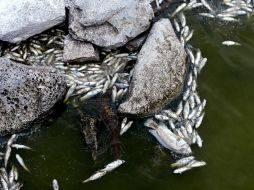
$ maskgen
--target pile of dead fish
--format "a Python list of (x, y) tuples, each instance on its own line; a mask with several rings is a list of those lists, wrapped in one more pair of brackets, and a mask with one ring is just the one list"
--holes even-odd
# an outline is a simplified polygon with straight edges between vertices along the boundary
[[(9, 172), (8, 173), (9, 165), (9, 159), (11, 155), (12, 149), (12, 148), (19, 149), (24, 149), (31, 150), (31, 148), (27, 146), (19, 144), (16, 144), (14, 143), (17, 137), (15, 134), (11, 136), (11, 137), (7, 142), (6, 147), (5, 145), (5, 150), (4, 152), (0, 152), (0, 158), (2, 161), (0, 171), (0, 189), (5, 190), (19, 190), (23, 186), (22, 184), (18, 182), (18, 172), (17, 168), (13, 165), (11, 165), (11, 168)], [(15, 155), (17, 161), (25, 170), (29, 172), (29, 170), (25, 164), (23, 158), (18, 154)]]
[[(207, 58), (202, 57), (201, 51), (191, 46), (188, 42), (192, 38), (194, 31), (187, 25), (186, 21), (185, 12), (197, 8), (204, 8), (210, 12), (199, 13), (200, 16), (204, 16), (212, 18), (218, 18), (223, 21), (232, 22), (238, 21), (235, 17), (243, 15), (247, 15), (253, 12), (253, 2), (249, 1), (236, 0), (224, 2), (225, 5), (230, 7), (222, 11), (215, 11), (207, 1), (203, 0), (199, 1), (195, 0), (190, 0), (179, 5), (174, 12), (170, 15), (173, 19), (174, 26), (179, 35), (180, 40), (186, 51), (188, 56), (188, 60), (190, 63), (190, 67), (189, 72), (182, 97), (182, 99), (179, 103), (176, 109), (166, 109), (155, 115), (154, 118), (150, 118), (143, 124), (148, 127), (149, 132), (159, 141), (162, 146), (169, 150), (174, 154), (181, 155), (181, 159), (177, 160), (174, 164), (170, 165), (175, 168), (174, 173), (181, 173), (196, 167), (204, 166), (206, 163), (203, 161), (196, 161), (194, 157), (190, 156), (192, 153), (190, 145), (195, 144), (202, 148), (202, 140), (197, 131), (201, 124), (204, 117), (204, 109), (206, 104), (206, 100), (201, 100), (197, 91), (197, 77), (207, 62)], [(230, 40), (221, 43), (228, 46), (233, 45), (241, 45), (238, 43)]]
[[(117, 51), (108, 53), (104, 59), (101, 64), (87, 64), (83, 66), (77, 65), (68, 66), (68, 70), (65, 75), (67, 79), (67, 85), (70, 87), (66, 95), (65, 100), (66, 101), (71, 97), (78, 96), (81, 102), (94, 97), (100, 94), (104, 94), (108, 89), (112, 89), (112, 102), (116, 104), (119, 103), (123, 96), (127, 93), (131, 76), (131, 74), (125, 71), (124, 71), (129, 61), (136, 60), (136, 53), (128, 54), (130, 53), (120, 53)], [(105, 54), (105, 52), (102, 53)]]
[[(209, 3), (205, 0), (189, 0), (191, 1), (186, 1), (177, 7), (176, 10), (170, 15), (173, 17), (179, 13), (186, 11), (189, 11), (195, 9), (199, 12), (198, 16), (206, 17), (212, 19), (218, 19), (219, 21), (226, 22), (240, 22), (240, 18), (244, 16), (250, 16), (254, 11), (254, 2), (251, 0), (225, 0), (220, 2), (220, 6), (213, 6), (212, 4), (213, 2)], [(232, 41), (233, 40), (227, 40), (222, 42), (223, 45), (229, 46), (236, 45), (240, 45), (240, 43)], [(221, 7), (218, 10), (217, 7)], [(205, 10), (205, 12), (202, 11)]]
[[(204, 111), (206, 104), (206, 100), (199, 97), (197, 90), (197, 79), (198, 75), (207, 62), (207, 58), (203, 57), (201, 51), (189, 44), (194, 32), (187, 24), (185, 13), (186, 11), (197, 10), (200, 16), (216, 19), (225, 22), (235, 22), (239, 21), (236, 17), (253, 13), (253, 1), (249, 0), (229, 0), (222, 3), (223, 10), (217, 10), (205, 0), (189, 0), (179, 5), (170, 16), (180, 40), (188, 55), (189, 69), (187, 75), (184, 90), (180, 100), (175, 107), (169, 109), (165, 109), (154, 115), (154, 117), (147, 119), (144, 123), (148, 130), (158, 141), (161, 145), (179, 158), (176, 162), (171, 165), (175, 169), (173, 173), (181, 173), (188, 170), (205, 165), (205, 161), (197, 161), (192, 154), (191, 146), (196, 145), (201, 148), (203, 141), (197, 131), (201, 124), (205, 114)], [(112, 90), (112, 103), (119, 104), (124, 96), (127, 92), (132, 74), (132, 67), (131, 63), (137, 59), (137, 52), (125, 53), (115, 50), (102, 50), (101, 54), (104, 58), (101, 63), (88, 63), (84, 65), (76, 65), (63, 62), (63, 47), (65, 32), (61, 29), (52, 29), (17, 45), (11, 45), (3, 51), (3, 56), (22, 63), (34, 65), (43, 65), (52, 66), (60, 70), (62, 74), (66, 76), (67, 84), (69, 88), (64, 101), (68, 101), (72, 97), (77, 99), (82, 102), (101, 94), (105, 94), (107, 90)], [(29, 148), (23, 145), (13, 144), (15, 135), (7, 142), (5, 154), (1, 154), (4, 158), (1, 170), (1, 187), (5, 190), (10, 189), (14, 190), (22, 188), (22, 184), (17, 182), (18, 178), (17, 170), (13, 165), (10, 172), (7, 172), (7, 165), (11, 152), (11, 148)], [(123, 164), (125, 160), (115, 160), (82, 182), (86, 182), (98, 179)], [(128, 121), (124, 118), (121, 125), (121, 135), (125, 133), (131, 126), (134, 121)], [(22, 167), (29, 171), (25, 165), (23, 159), (16, 153), (16, 158)], [(60, 189), (56, 179), (52, 180), (52, 186), (54, 190)], [(232, 41), (224, 41), (223, 45), (240, 45), (239, 43)], [(156, 0), (158, 8), (163, 0)], [(206, 12), (199, 12), (204, 10)]]
[(64, 62), (62, 62), (63, 58), (63, 50), (64, 36), (64, 32), (61, 28), (61, 27), (56, 29), (52, 29), (41, 34), (35, 36), (27, 40), (16, 45), (9, 45), (9, 46), (3, 53), (3, 57), (5, 57), (18, 62), (31, 65), (38, 66), (53, 66), (60, 69), (65, 70), (64, 66), (63, 68)]

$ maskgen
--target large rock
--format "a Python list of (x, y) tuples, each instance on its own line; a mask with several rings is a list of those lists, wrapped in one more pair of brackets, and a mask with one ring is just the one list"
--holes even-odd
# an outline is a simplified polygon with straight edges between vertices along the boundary
[(19, 131), (28, 127), (32, 125), (48, 112), (55, 104), (58, 101), (64, 96), (66, 89), (66, 83), (64, 77), (55, 69), (47, 67), (33, 67), (20, 64), (16, 63), (5, 58), (0, 58), (0, 135), (4, 135), (8, 133)]
[(32, 36), (50, 28), (58, 24), (63, 22), (65, 19), (65, 5), (64, 0), (36, 0), (38, 1), (32, 0), (0, 0), (0, 40), (16, 43), (26, 39)]
[(90, 42), (98, 46), (103, 47), (112, 48), (121, 47), (129, 41), (148, 29), (150, 25), (150, 22), (154, 15), (151, 5), (149, 0), (106, 0), (76, 0), (70, 8), (69, 15), (69, 31), (75, 39), (86, 41)]
[(130, 116), (143, 117), (147, 116), (160, 110), (181, 93), (183, 86), (186, 67), (186, 56), (184, 48), (179, 41), (175, 34), (169, 19), (162, 19), (154, 24), (138, 56), (137, 62), (134, 68), (133, 76), (130, 87), (128, 96), (125, 102), (119, 105), (119, 112)]
[(95, 61), (99, 61), (99, 53), (97, 49), (90, 43), (79, 41), (72, 39), (70, 35), (68, 35), (65, 37), (64, 46), (64, 50), (63, 57), (65, 62), (80, 62)]

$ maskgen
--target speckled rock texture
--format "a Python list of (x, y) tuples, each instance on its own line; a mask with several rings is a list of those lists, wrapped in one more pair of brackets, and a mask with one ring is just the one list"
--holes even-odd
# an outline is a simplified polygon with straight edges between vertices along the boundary
[(19, 42), (48, 29), (65, 21), (65, 5), (64, 0), (0, 0), (0, 40), (15, 43)]
[(31, 126), (35, 123), (49, 111), (58, 101), (62, 99), (66, 91), (66, 83), (64, 78), (56, 69), (47, 67), (34, 67), (28, 66), (13, 62), (8, 59), (4, 58), (0, 58), (0, 135), (4, 135), (10, 133), (16, 132), (27, 128)]
[(72, 39), (70, 35), (68, 35), (65, 37), (64, 46), (64, 50), (63, 57), (65, 62), (70, 62), (68, 63), (75, 62), (79, 62), (79, 63), (91, 61), (99, 61), (99, 52), (91, 43), (79, 41)]
[(148, 29), (151, 21), (154, 16), (153, 10), (150, 4), (150, 0), (106, 0), (75, 0), (70, 8), (69, 15), (69, 31), (73, 38), (80, 40), (87, 41), (101, 47), (114, 48), (120, 47), (127, 43), (130, 40), (134, 38)]
[(175, 34), (169, 19), (161, 19), (154, 24), (147, 38), (145, 43), (142, 47), (140, 53), (139, 51), (137, 62), (134, 68), (133, 77), (130, 86), (129, 93), (125, 102), (119, 105), (119, 113), (135, 117), (146, 117), (162, 109), (165, 105), (169, 103), (182, 92), (186, 67), (186, 56), (184, 48), (179, 41)]

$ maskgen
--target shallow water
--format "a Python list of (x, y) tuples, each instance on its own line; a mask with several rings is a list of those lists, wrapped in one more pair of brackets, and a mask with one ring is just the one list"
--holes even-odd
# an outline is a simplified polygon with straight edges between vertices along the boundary
[[(193, 146), (194, 156), (207, 162), (207, 166), (189, 171), (181, 175), (173, 175), (170, 166), (171, 160), (168, 152), (159, 150), (156, 142), (141, 125), (137, 125), (130, 129), (122, 138), (123, 158), (126, 162), (123, 166), (97, 181), (85, 184), (80, 182), (89, 177), (92, 173), (112, 160), (112, 154), (110, 150), (104, 153), (95, 163), (85, 145), (80, 129), (78, 114), (70, 106), (51, 125), (42, 127), (40, 131), (19, 139), (21, 143), (32, 147), (35, 151), (18, 151), (30, 169), (31, 173), (26, 172), (19, 167), (20, 175), (20, 181), (24, 183), (24, 190), (49, 190), (52, 179), (56, 178), (59, 182), (61, 190), (100, 189), (152, 189), (180, 189), (213, 190), (254, 189), (253, 181), (254, 177), (254, 144), (253, 140), (254, 132), (254, 108), (254, 63), (253, 59), (254, 53), (254, 21), (246, 21), (240, 26), (234, 26), (230, 25), (224, 26), (205, 20), (201, 20), (191, 14), (188, 18), (189, 23), (196, 31), (191, 43), (202, 50), (203, 55), (209, 59), (207, 65), (203, 70), (199, 78), (198, 89), (201, 97), (208, 100), (205, 119), (200, 128), (199, 132), (204, 141), (204, 145), (202, 149)], [(242, 47), (226, 47), (221, 45), (222, 41), (231, 39), (241, 43)]]

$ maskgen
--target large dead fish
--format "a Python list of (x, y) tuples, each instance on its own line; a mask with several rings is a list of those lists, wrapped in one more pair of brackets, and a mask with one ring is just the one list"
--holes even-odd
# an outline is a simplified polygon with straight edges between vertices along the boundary
[(187, 143), (186, 141), (185, 141), (180, 137), (171, 132), (164, 123), (160, 123), (158, 124), (154, 121), (152, 119), (148, 119), (144, 124), (145, 126), (149, 127), (149, 132), (159, 141), (161, 145), (170, 150), (176, 153), (187, 155), (191, 154), (192, 152), (190, 147)]

